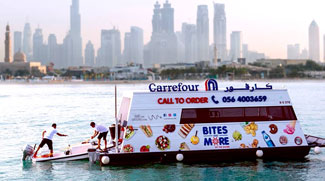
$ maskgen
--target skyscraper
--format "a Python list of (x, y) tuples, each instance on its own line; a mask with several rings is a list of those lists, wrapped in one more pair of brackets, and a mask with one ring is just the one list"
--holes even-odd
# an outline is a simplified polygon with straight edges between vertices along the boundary
[(158, 0), (154, 6), (154, 10), (153, 11), (154, 13), (152, 19), (152, 33), (157, 33), (161, 31), (161, 19), (160, 8), (160, 4), (158, 2)]
[(161, 29), (163, 32), (170, 33), (174, 33), (174, 9), (172, 8), (170, 3), (166, 0), (165, 4), (164, 4), (162, 9), (161, 10)]
[(287, 48), (287, 59), (299, 59), (300, 57), (300, 46), (299, 44), (296, 44), (292, 45), (288, 45)]
[(42, 29), (38, 28), (36, 30), (35, 28), (35, 33), (33, 35), (33, 61), (35, 61), (42, 62), (43, 64), (47, 62), (44, 62), (43, 51), (43, 40)]
[(92, 45), (91, 41), (88, 41), (87, 45), (86, 43), (85, 54), (85, 65), (90, 66), (94, 66), (95, 64), (95, 52), (93, 44)]
[(123, 64), (125, 64), (131, 62), (132, 62), (131, 53), (131, 32), (126, 32), (124, 36), (124, 43), (123, 58)]
[(301, 59), (308, 59), (308, 51), (305, 47), (304, 49), (302, 49), (300, 56)]
[(131, 57), (131, 32), (125, 32), (124, 37), (124, 47), (122, 55), (122, 59), (121, 63), (124, 64), (129, 63), (127, 62), (132, 62)]
[(17, 51), (22, 51), (22, 32), (16, 31), (14, 33), (14, 53), (19, 52)]
[(58, 51), (58, 48), (57, 39), (55, 35), (56, 34), (50, 34), (48, 37), (48, 42), (47, 51), (48, 53), (47, 64), (51, 62), (55, 64), (54, 65), (58, 66), (59, 65), (60, 65), (59, 59), (58, 58), (60, 54)]
[(101, 46), (98, 52), (97, 62), (96, 62), (98, 66), (104, 66), (113, 67), (121, 63), (119, 62), (121, 55), (121, 46), (120, 31), (114, 28), (115, 29), (107, 30), (102, 30), (101, 33)]
[(309, 58), (312, 60), (316, 61), (320, 61), (320, 53), (319, 32), (319, 28), (315, 20), (313, 20), (310, 25), (309, 28)]
[(182, 26), (182, 33), (184, 45), (185, 57), (185, 63), (193, 63), (197, 61), (197, 50), (198, 52), (197, 43), (197, 32), (196, 25), (192, 24), (183, 23)]
[(145, 66), (148, 67), (152, 66), (154, 64), (169, 63), (173, 63), (177, 62), (177, 39), (174, 30), (174, 9), (172, 8), (170, 3), (166, 0), (162, 9), (157, 1), (154, 7), (152, 21), (152, 34), (151, 39), (147, 46), (146, 51), (145, 49), (146, 54), (144, 62)]
[(81, 17), (79, 13), (79, 0), (72, 0), (72, 5), (70, 7), (70, 33), (73, 34), (80, 35), (81, 33)]
[(124, 50), (123, 55), (124, 59), (124, 63), (131, 63), (131, 62), (139, 64), (143, 64), (143, 31), (142, 29), (138, 27), (132, 26), (130, 32), (125, 33), (124, 46)]
[(79, 12), (79, 0), (72, 0), (72, 4), (70, 7), (70, 30), (68, 34), (65, 38), (65, 42), (64, 49), (66, 56), (64, 57), (68, 59), (64, 60), (66, 61), (68, 66), (78, 66), (83, 65), (82, 48), (81, 27), (81, 18)]
[(29, 23), (26, 23), (24, 27), (23, 38), (23, 53), (26, 55), (27, 59), (28, 60), (32, 59), (32, 52), (33, 54), (32, 45), (32, 31)]
[(65, 59), (66, 61), (65, 57), (66, 55), (64, 47), (64, 46), (63, 42), (62, 44), (57, 44), (56, 57), (56, 61), (53, 61), (53, 64), (54, 62), (56, 68), (64, 68), (68, 67), (66, 65)]
[(242, 47), (242, 57), (240, 58), (245, 58), (245, 62), (248, 63), (252, 63), (256, 61), (258, 59), (265, 59), (265, 57), (264, 53), (260, 53), (256, 51), (253, 51), (249, 50), (249, 48), (248, 44), (243, 44)]
[(63, 53), (62, 57), (62, 61), (61, 64), (62, 68), (68, 68), (66, 67), (71, 66), (71, 60), (73, 59), (73, 55), (71, 51), (72, 49), (72, 39), (69, 33), (65, 36), (65, 37), (63, 41), (62, 48)]
[(230, 47), (231, 45), (230, 54), (230, 60), (235, 61), (237, 61), (238, 58), (242, 58), (242, 32), (240, 31), (233, 31), (231, 34), (231, 42), (229, 43), (231, 43)]
[(4, 61), (9, 63), (12, 62), (11, 49), (11, 41), (10, 30), (9, 23), (6, 27), (5, 40), (5, 56)]
[(196, 30), (197, 40), (197, 59), (200, 61), (205, 60), (209, 60), (209, 23), (208, 10), (208, 6), (206, 5), (199, 5), (197, 11), (197, 23), (196, 27), (197, 31)]
[(178, 32), (175, 32), (177, 39), (177, 62), (180, 63), (184, 63), (185, 61), (185, 52), (184, 37), (182, 32), (180, 31), (176, 31)]
[(217, 53), (218, 57), (219, 58), (223, 60), (227, 58), (227, 48), (226, 29), (226, 24), (225, 5), (223, 4), (214, 3), (214, 42), (217, 49)]

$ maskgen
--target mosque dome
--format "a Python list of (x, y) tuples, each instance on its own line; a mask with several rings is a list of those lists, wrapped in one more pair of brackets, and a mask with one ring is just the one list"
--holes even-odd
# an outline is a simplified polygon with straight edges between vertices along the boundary
[(18, 51), (18, 52), (14, 54), (14, 62), (26, 62), (26, 55), (20, 51)]

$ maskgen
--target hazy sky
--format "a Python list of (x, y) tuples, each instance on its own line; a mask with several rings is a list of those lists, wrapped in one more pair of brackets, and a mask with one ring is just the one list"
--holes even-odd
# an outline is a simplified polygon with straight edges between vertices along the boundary
[[(320, 27), (320, 33), (321, 55), (323, 55), (323, 38), (325, 23), (325, 1), (321, 0), (214, 0), (169, 0), (175, 10), (175, 31), (180, 31), (182, 22), (192, 23), (196, 23), (196, 17), (197, 5), (204, 4), (209, 5), (210, 35), (210, 41), (212, 44), (213, 36), (213, 2), (220, 3), (224, 3), (226, 7), (227, 25), (227, 40), (229, 49), (230, 32), (239, 30), (243, 32), (243, 42), (248, 44), (250, 50), (254, 50), (265, 53), (272, 58), (286, 58), (286, 48), (287, 44), (299, 43), (301, 48), (308, 48), (308, 26), (314, 18)], [(110, 29), (114, 26), (118, 28), (121, 32), (121, 39), (123, 45), (124, 37), (124, 33), (129, 31), (130, 26), (138, 26), (144, 29), (144, 42), (147, 43), (150, 39), (152, 29), (151, 24), (153, 10), (153, 6), (156, 0), (80, 0), (80, 8), (82, 28), (83, 48), (90, 39), (95, 45), (96, 51), (100, 43), (100, 33), (101, 29)], [(48, 34), (52, 33), (56, 34), (58, 42), (62, 43), (64, 37), (69, 29), (69, 9), (71, 4), (71, 0), (0, 0), (0, 61), (3, 61), (4, 53), (4, 42), (5, 27), (8, 21), (12, 31), (12, 42), (13, 40), (13, 31), (22, 31), (26, 21), (30, 22), (34, 33), (35, 28), (38, 26), (43, 29), (44, 40), (47, 40)], [(162, 4), (166, 0), (158, 0)]]

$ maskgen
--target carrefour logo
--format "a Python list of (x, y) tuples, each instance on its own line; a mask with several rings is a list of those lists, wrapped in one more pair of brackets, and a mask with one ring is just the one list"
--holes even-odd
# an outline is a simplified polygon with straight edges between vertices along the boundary
[(218, 89), (218, 84), (216, 80), (214, 79), (207, 79), (205, 82), (205, 90), (208, 91), (217, 91)]
[[(180, 82), (181, 83), (176, 84), (162, 85), (157, 85), (154, 83), (149, 84), (149, 88), (148, 86), (150, 92), (192, 92), (199, 91), (199, 84), (184, 84)], [(218, 89), (218, 84), (216, 80), (214, 79), (207, 79), (205, 82), (205, 90), (208, 91), (217, 91)]]

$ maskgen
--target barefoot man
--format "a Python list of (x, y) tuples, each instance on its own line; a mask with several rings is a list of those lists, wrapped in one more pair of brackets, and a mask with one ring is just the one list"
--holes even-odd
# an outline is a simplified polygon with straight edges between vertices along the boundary
[(98, 145), (97, 149), (100, 149), (101, 139), (102, 138), (103, 138), (105, 146), (104, 150), (108, 149), (107, 148), (107, 142), (106, 138), (108, 133), (108, 129), (105, 127), (104, 126), (95, 124), (95, 122), (91, 122), (90, 125), (93, 128), (95, 128), (94, 134), (95, 135), (91, 136), (91, 139), (95, 138), (99, 133), (98, 140)]
[[(56, 123), (53, 123), (51, 129), (46, 131), (45, 129), (42, 133), (42, 140), (36, 151), (33, 156), (34, 157), (36, 157), (39, 150), (41, 148), (46, 144), (47, 144), (47, 145), (50, 150), (50, 157), (53, 157), (53, 144), (52, 139), (55, 134), (57, 134), (59, 136), (67, 136), (69, 135), (60, 134), (56, 129)], [(45, 134), (46, 132), (46, 136)]]

